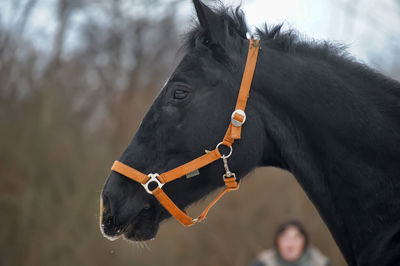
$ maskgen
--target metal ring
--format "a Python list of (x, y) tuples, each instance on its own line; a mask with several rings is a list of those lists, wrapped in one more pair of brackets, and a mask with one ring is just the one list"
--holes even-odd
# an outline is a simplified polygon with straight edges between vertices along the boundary
[(160, 175), (156, 173), (154, 174), (148, 174), (149, 178), (150, 177), (148, 181), (144, 184), (142, 184), (142, 185), (146, 191), (147, 193), (152, 194), (153, 194), (154, 189), (153, 191), (149, 189), (148, 185), (152, 182), (156, 182), (158, 186), (158, 188), (162, 188), (162, 187), (164, 184), (159, 181), (157, 177)]
[(224, 144), (221, 142), (217, 144), (216, 148), (219, 152), (219, 148), (222, 144), (223, 145), (230, 148), (230, 151), (228, 155), (223, 155), (221, 152), (221, 157), (225, 159), (229, 158), (232, 154), (233, 149), (232, 146), (228, 146)]

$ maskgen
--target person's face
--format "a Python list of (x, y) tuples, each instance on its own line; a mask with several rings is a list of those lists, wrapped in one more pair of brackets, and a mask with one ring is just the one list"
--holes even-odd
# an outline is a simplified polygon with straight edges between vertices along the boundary
[(303, 252), (305, 245), (305, 239), (297, 227), (293, 226), (288, 226), (285, 231), (282, 232), (278, 237), (277, 241), (277, 245), (279, 253), (284, 260), (289, 261), (294, 261), (300, 258)]

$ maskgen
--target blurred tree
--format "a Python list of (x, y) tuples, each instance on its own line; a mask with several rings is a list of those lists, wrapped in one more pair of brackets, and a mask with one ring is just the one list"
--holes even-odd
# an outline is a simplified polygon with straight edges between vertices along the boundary
[[(140, 118), (130, 112), (119, 111), (118, 107), (129, 103), (126, 108), (135, 109), (135, 103), (143, 103), (143, 97), (151, 99), (167, 77), (167, 65), (174, 61), (178, 38), (174, 14), (178, 6), (176, 1), (167, 6), (159, 1), (153, 1), (138, 5), (138, 1), (107, 1), (59, 0), (55, 2), (57, 26), (49, 54), (35, 48), (23, 30), (36, 2), (28, 1), (25, 6), (22, 19), (8, 27), (0, 27), (0, 136), (0, 176), (0, 209), (6, 220), (0, 230), (0, 248), (2, 252), (1, 265), (69, 265), (73, 264), (100, 265), (91, 256), (102, 250), (101, 246), (93, 245), (94, 239), (100, 238), (96, 218), (97, 201), (102, 180), (107, 175), (109, 162), (114, 158), (113, 150), (120, 150), (117, 139), (125, 143)], [(68, 30), (71, 26), (71, 19), (77, 15), (84, 16), (79, 37), (80, 48), (65, 56), (64, 49)], [(119, 132), (118, 124), (121, 119), (130, 123), (123, 124), (127, 131)], [(149, 11), (153, 8), (158, 11), (153, 15)], [(102, 19), (95, 13), (104, 13)], [(137, 9), (145, 12), (131, 13)]]

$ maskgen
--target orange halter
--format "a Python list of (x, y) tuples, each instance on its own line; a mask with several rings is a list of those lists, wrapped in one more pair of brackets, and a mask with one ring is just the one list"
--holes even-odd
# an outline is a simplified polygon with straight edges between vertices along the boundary
[[(239, 183), (236, 179), (235, 173), (232, 173), (229, 169), (227, 159), (232, 155), (232, 145), (236, 139), (241, 139), (241, 129), (246, 119), (245, 109), (257, 60), (258, 53), (260, 45), (258, 40), (250, 39), (247, 59), (237, 100), (235, 110), (231, 116), (231, 121), (224, 137), (223, 141), (218, 144), (214, 150), (208, 151), (203, 155), (187, 163), (161, 174), (144, 174), (125, 164), (115, 161), (111, 169), (141, 184), (148, 193), (156, 197), (160, 203), (174, 217), (185, 226), (190, 226), (203, 220), (213, 205), (227, 192), (239, 189)], [(168, 197), (162, 189), (163, 185), (193, 172), (217, 160), (222, 158), (226, 172), (223, 177), (226, 187), (207, 207), (198, 217), (193, 219), (175, 205), (173, 201)], [(218, 148), (222, 145), (230, 148), (229, 155), (221, 155)], [(148, 187), (150, 183), (157, 184), (156, 188), (152, 190)]]

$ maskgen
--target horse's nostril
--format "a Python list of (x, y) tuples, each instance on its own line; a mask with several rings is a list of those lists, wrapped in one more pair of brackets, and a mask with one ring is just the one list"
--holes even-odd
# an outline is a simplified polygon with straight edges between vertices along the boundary
[(109, 227), (110, 228), (114, 226), (115, 222), (114, 217), (112, 216), (108, 216), (104, 221), (105, 226)]

